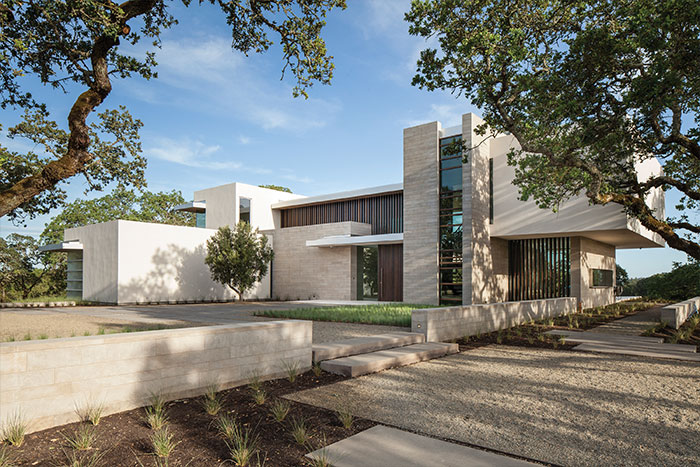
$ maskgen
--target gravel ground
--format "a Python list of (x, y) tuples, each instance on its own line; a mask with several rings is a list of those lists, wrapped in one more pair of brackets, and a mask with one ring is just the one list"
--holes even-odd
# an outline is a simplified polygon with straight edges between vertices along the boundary
[(39, 339), (41, 335), (48, 338), (80, 336), (87, 332), (93, 335), (97, 334), (102, 328), (107, 333), (119, 332), (127, 327), (136, 330), (146, 330), (161, 326), (169, 328), (199, 326), (203, 324), (184, 321), (164, 319), (157, 320), (151, 319), (138, 321), (94, 316), (51, 311), (47, 309), (27, 309), (20, 311), (0, 311), (0, 342), (4, 342), (13, 338), (17, 340), (25, 340), (25, 336), (29, 335), (33, 339)]
[(517, 347), (489, 346), (439, 359), (349, 380), (323, 387), (304, 391), (288, 396), (294, 400), (333, 409), (345, 406), (358, 416), (406, 429), (503, 451), (533, 459), (568, 466), (610, 465), (687, 466), (700, 464), (700, 367), (697, 363)]

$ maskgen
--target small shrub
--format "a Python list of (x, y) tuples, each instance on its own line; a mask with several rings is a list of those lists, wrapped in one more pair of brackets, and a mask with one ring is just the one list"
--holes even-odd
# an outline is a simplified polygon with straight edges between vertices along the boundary
[(527, 341), (529, 345), (533, 345), (534, 343), (534, 338), (532, 336), (528, 336), (527, 339)]
[(164, 427), (154, 432), (151, 437), (151, 442), (154, 454), (161, 458), (168, 458), (174, 449), (180, 442), (172, 442), (174, 435), (169, 433), (168, 428)]
[(344, 428), (349, 429), (351, 428), (354, 421), (354, 417), (350, 411), (346, 407), (342, 407), (338, 409), (336, 414), (339, 421), (340, 421)]
[(96, 428), (92, 425), (86, 424), (80, 424), (73, 432), (70, 436), (63, 435), (66, 441), (70, 447), (76, 450), (87, 450), (92, 447), (97, 438)]
[(166, 401), (161, 393), (151, 393), (149, 398), (150, 406), (155, 412), (165, 412), (165, 407)]
[(3, 440), (14, 446), (21, 446), (25, 437), (27, 426), (26, 422), (20, 413), (16, 412), (5, 424), (2, 435)]
[(279, 399), (271, 406), (270, 411), (277, 422), (281, 422), (285, 419), (289, 412), (291, 407), (289, 402), (284, 400)]
[(29, 333), (25, 334), (25, 335), (23, 339), (26, 341), (28, 341), (32, 339), (30, 333)]
[(267, 397), (265, 391), (262, 389), (258, 390), (253, 390), (251, 395), (254, 402), (258, 405), (263, 405), (265, 402)]
[(322, 373), (323, 370), (321, 369), (320, 362), (315, 362), (312, 367), (313, 374), (317, 377), (320, 377)]
[(43, 340), (48, 339), (48, 335), (43, 333), (38, 336), (38, 339)]
[(163, 411), (157, 411), (150, 407), (146, 407), (146, 413), (145, 422), (151, 429), (155, 430), (159, 430), (163, 428), (167, 424), (168, 420), (166, 413)]
[(300, 445), (305, 445), (309, 439), (309, 435), (304, 418), (303, 417), (298, 419), (296, 418), (292, 419), (291, 427), (290, 431), (294, 440)]
[(231, 440), (235, 435), (238, 428), (235, 418), (231, 416), (225, 415), (221, 415), (217, 417), (215, 424), (217, 430), (220, 435), (226, 439)]
[(282, 361), (282, 366), (287, 375), (287, 377), (290, 383), (293, 383), (296, 379), (299, 373), (300, 365), (298, 361), (293, 360), (291, 361)]
[(499, 330), (497, 333), (496, 340), (497, 344), (501, 344), (503, 340), (503, 335), (502, 331)]
[(238, 466), (248, 466), (258, 451), (258, 436), (254, 434), (250, 431), (234, 423), (234, 430), (232, 436), (226, 442), (232, 461)]
[(314, 454), (310, 456), (311, 462), (311, 467), (331, 467), (331, 463), (330, 456), (329, 452), (327, 448), (327, 440), (324, 434), (321, 444), (322, 447), (318, 448)]
[(106, 331), (104, 327), (99, 327), (98, 330), (97, 335), (104, 335)]
[(104, 403), (86, 403), (85, 406), (76, 408), (76, 412), (81, 422), (88, 422), (95, 426), (99, 424), (104, 411)]
[(90, 331), (85, 331), (83, 334), (83, 336), (89, 336), (91, 335)]

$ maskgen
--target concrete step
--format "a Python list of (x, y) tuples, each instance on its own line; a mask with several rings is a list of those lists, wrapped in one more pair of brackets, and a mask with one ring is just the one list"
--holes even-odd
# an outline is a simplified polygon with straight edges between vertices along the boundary
[(459, 346), (455, 343), (446, 343), (430, 342), (411, 345), (340, 358), (321, 362), (321, 368), (328, 372), (345, 376), (354, 377), (400, 366), (407, 365), (459, 352)]
[(325, 459), (335, 467), (392, 467), (396, 466), (411, 467), (440, 466), (445, 467), (522, 467), (539, 465), (533, 463), (424, 436), (385, 426), (376, 426), (306, 455), (310, 459)]
[(663, 343), (663, 338), (640, 336), (620, 335), (609, 333), (601, 333), (590, 331), (581, 331), (555, 330), (546, 331), (546, 334), (566, 336), (570, 341), (574, 338), (585, 338), (591, 341), (609, 342), (614, 341), (636, 343)]
[(634, 347), (601, 343), (591, 343), (587, 344), (580, 344), (572, 349), (576, 350), (594, 352), (628, 355), (659, 358), (690, 361), (700, 362), (700, 354), (659, 349), (642, 349)]
[(629, 337), (617, 336), (609, 336), (601, 337), (597, 334), (584, 332), (577, 334), (572, 334), (563, 336), (567, 342), (572, 343), (597, 344), (609, 345), (627, 347), (642, 350), (696, 353), (697, 349), (695, 345), (681, 344), (660, 343), (639, 339), (634, 339)]
[(403, 346), (425, 342), (425, 334), (408, 332), (393, 332), (365, 337), (354, 338), (340, 341), (317, 344), (312, 345), (312, 357), (314, 362), (318, 362), (333, 359)]

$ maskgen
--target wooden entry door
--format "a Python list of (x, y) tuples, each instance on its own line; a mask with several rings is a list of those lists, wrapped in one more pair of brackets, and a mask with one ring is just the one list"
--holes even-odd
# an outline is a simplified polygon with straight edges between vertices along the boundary
[(403, 251), (402, 244), (393, 244), (391, 245), (378, 245), (378, 278), (379, 282), (378, 293), (378, 301), (403, 301)]

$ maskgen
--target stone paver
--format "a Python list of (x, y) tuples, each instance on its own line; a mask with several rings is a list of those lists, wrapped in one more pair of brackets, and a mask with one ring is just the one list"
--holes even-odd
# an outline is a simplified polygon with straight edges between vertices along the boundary
[(621, 334), (626, 335), (637, 336), (641, 334), (649, 328), (659, 324), (661, 315), (661, 310), (664, 306), (660, 306), (637, 312), (633, 315), (610, 322), (592, 329), (596, 332), (603, 333)]
[(472, 448), (427, 437), (385, 426), (379, 425), (306, 455), (312, 459), (326, 458), (335, 467), (390, 467), (394, 466), (411, 467), (439, 466), (444, 467), (488, 467), (492, 466), (509, 467), (531, 466), (535, 464), (485, 451)]
[(427, 342), (373, 352), (330, 360), (321, 362), (321, 368), (325, 371), (336, 374), (352, 377), (368, 374), (399, 366), (408, 365), (456, 353), (460, 350), (457, 343), (447, 343)]
[(642, 358), (633, 356), (502, 346), (488, 346), (438, 359), (394, 369), (292, 394), (286, 397), (297, 401), (336, 410), (341, 403), (355, 415), (408, 430), (463, 442), (554, 464), (571, 466), (598, 465), (634, 466), (700, 466), (700, 364), (689, 362)]
[(662, 349), (655, 349), (648, 346), (644, 347), (639, 347), (627, 345), (619, 345), (600, 343), (594, 343), (590, 344), (581, 344), (573, 348), (574, 350), (603, 353), (629, 355), (633, 355), (643, 357), (661, 358), (666, 359), (700, 362), (700, 354), (683, 351), (677, 351)]
[(312, 345), (313, 362), (317, 362), (375, 351), (424, 342), (425, 338), (424, 334), (405, 332), (397, 332), (393, 333), (387, 333), (364, 337), (360, 337)]

